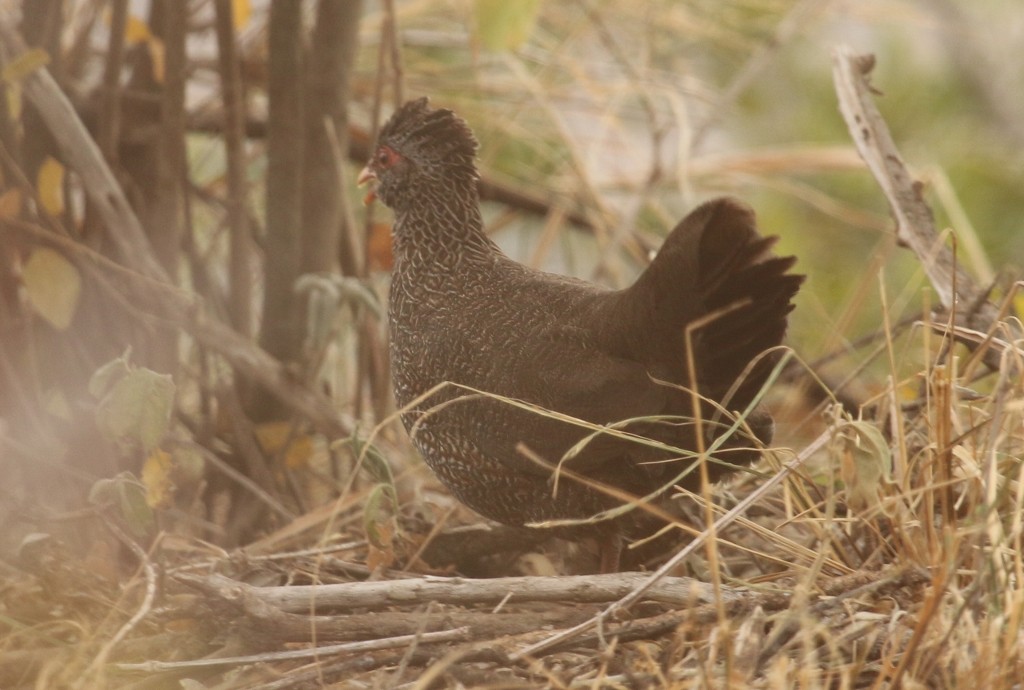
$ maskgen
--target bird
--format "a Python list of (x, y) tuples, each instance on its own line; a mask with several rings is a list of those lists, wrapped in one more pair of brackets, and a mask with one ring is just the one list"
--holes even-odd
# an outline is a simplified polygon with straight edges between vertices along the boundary
[(663, 498), (675, 486), (696, 490), (756, 461), (774, 436), (773, 420), (756, 403), (780, 356), (789, 313), (804, 276), (791, 272), (796, 257), (777, 257), (772, 249), (778, 238), (759, 233), (752, 208), (732, 197), (717, 198), (698, 206), (670, 232), (658, 252), (632, 285), (620, 290), (528, 267), (507, 256), (486, 233), (480, 209), (477, 139), (463, 118), (420, 97), (397, 108), (382, 128), (357, 184), (370, 187), (363, 202), (378, 200), (393, 211), (393, 265), (388, 300), (389, 353), (395, 400), (404, 426), (429, 468), (458, 500), (481, 515), (507, 525), (540, 529), (570, 540), (597, 542), (602, 573), (620, 569), (623, 546), (651, 526), (652, 516), (641, 506)]

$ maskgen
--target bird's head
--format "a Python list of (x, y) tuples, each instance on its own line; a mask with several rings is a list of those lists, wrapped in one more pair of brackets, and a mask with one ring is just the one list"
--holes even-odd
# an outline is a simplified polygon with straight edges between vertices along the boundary
[(423, 199), (418, 192), (436, 194), (437, 190), (451, 186), (473, 188), (478, 180), (474, 159), (478, 143), (465, 121), (446, 109), (431, 109), (426, 97), (405, 103), (396, 111), (380, 131), (377, 144), (369, 161), (360, 174), (358, 181), (361, 186), (370, 182), (374, 185), (364, 200), (367, 204), (376, 198), (398, 212), (411, 204), (422, 203)]

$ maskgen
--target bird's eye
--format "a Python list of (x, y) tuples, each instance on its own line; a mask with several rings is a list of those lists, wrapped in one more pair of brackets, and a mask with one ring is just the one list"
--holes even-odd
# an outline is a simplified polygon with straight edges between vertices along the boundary
[(376, 155), (376, 163), (380, 168), (385, 169), (389, 168), (397, 162), (399, 155), (393, 150), (387, 147), (380, 147)]

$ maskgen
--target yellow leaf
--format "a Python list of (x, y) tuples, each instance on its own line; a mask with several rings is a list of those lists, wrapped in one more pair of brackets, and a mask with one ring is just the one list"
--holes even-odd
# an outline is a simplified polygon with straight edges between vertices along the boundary
[(917, 400), (920, 395), (920, 391), (918, 383), (912, 379), (907, 384), (897, 387), (897, 394), (900, 401), (905, 402), (909, 402)]
[(8, 119), (15, 122), (20, 120), (23, 109), (22, 89), (20, 84), (16, 83), (12, 83), (0, 91), (4, 97)]
[(0, 195), (0, 220), (16, 218), (20, 214), (22, 206), (22, 195), (20, 189), (12, 188)]
[(141, 479), (146, 491), (146, 504), (151, 508), (159, 508), (171, 505), (173, 495), (175, 487), (172, 477), (173, 464), (170, 453), (160, 449), (155, 449), (146, 459), (142, 467)]
[(235, 30), (241, 30), (248, 24), (251, 14), (251, 4), (249, 0), (232, 0), (232, 13)]
[(41, 205), (46, 212), (53, 216), (58, 216), (64, 211), (64, 194), (63, 187), (65, 168), (61, 163), (52, 157), (48, 156), (41, 165), (37, 174), (37, 191)]
[(255, 430), (255, 434), (261, 448), (266, 455), (276, 457), (288, 443), (286, 454), (284, 459), (288, 468), (294, 469), (306, 466), (313, 454), (314, 449), (312, 440), (308, 435), (293, 433), (291, 422), (270, 422), (259, 425)]
[(7, 83), (19, 82), (32, 73), (48, 64), (50, 60), (48, 53), (40, 48), (31, 48), (4, 66), (0, 74), (0, 80)]
[(481, 43), (486, 49), (498, 52), (516, 49), (528, 39), (536, 20), (541, 0), (477, 0), (474, 5), (477, 35)]
[(125, 31), (125, 40), (128, 45), (135, 45), (144, 41), (148, 41), (152, 38), (152, 34), (146, 22), (135, 16), (129, 15), (126, 22)]
[(29, 302), (36, 313), (59, 330), (67, 329), (73, 318), (80, 295), (81, 281), (78, 269), (60, 254), (49, 248), (41, 247), (33, 250), (25, 264), (22, 273), (22, 279)]

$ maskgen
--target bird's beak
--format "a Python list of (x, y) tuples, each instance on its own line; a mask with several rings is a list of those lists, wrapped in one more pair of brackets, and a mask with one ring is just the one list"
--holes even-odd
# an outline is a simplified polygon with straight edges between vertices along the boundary
[(362, 187), (368, 184), (374, 184), (367, 192), (363, 199), (363, 205), (370, 205), (376, 198), (376, 193), (375, 184), (377, 180), (375, 172), (368, 165), (361, 170), (357, 180), (357, 186)]

